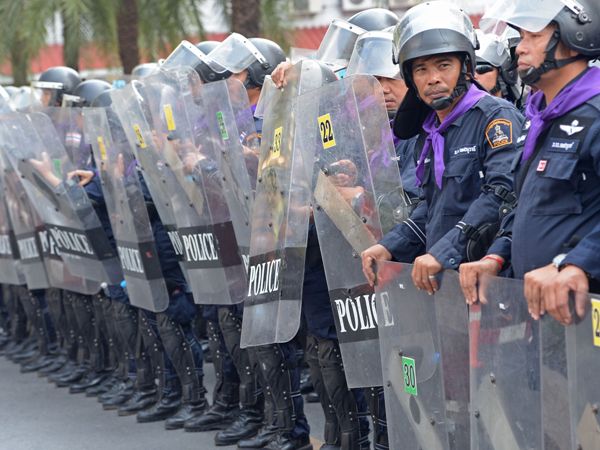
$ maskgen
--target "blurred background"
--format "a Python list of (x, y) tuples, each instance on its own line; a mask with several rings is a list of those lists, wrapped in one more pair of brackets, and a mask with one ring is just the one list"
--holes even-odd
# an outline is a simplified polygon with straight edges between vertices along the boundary
[[(297, 49), (316, 49), (333, 18), (349, 18), (358, 11), (374, 7), (388, 8), (400, 15), (421, 0), (0, 0), (0, 84), (23, 86), (47, 68), (58, 65), (67, 65), (81, 72), (83, 78), (104, 78), (110, 81), (130, 72), (137, 65), (143, 62), (155, 61), (165, 56), (184, 38), (194, 43), (207, 39), (221, 40), (230, 32), (237, 32), (247, 37), (262, 36), (277, 41), (287, 52), (293, 47)], [(470, 14), (476, 26), (488, 0), (452, 0)]]

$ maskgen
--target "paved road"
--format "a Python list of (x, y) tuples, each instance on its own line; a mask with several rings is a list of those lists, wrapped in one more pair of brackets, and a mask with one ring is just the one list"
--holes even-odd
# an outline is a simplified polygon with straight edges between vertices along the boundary
[[(122, 449), (133, 450), (171, 449), (176, 450), (201, 450), (217, 448), (232, 449), (237, 447), (214, 447), (214, 432), (202, 433), (188, 433), (181, 431), (166, 431), (163, 427), (163, 423), (139, 424), (135, 421), (135, 416), (119, 417), (116, 411), (104, 411), (95, 398), (87, 398), (83, 394), (71, 395), (67, 389), (60, 389), (34, 374), (21, 374), (18, 366), (0, 356), (0, 450), (118, 450)], [(305, 404), (305, 410), (312, 428), (312, 434), (315, 438), (315, 450), (319, 448), (318, 439), (322, 439), (323, 417), (319, 404)], [(211, 364), (206, 366), (206, 385), (211, 393), (214, 383), (214, 372)]]

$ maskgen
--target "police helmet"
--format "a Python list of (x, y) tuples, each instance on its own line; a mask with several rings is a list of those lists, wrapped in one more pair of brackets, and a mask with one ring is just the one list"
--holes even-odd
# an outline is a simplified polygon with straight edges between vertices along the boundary
[(79, 98), (79, 106), (90, 106), (98, 95), (110, 89), (111, 89), (111, 84), (103, 80), (95, 79), (91, 79), (82, 82), (78, 85), (74, 91), (73, 95)]
[(115, 90), (112, 88), (103, 91), (93, 99), (90, 105), (92, 107), (107, 107), (112, 105), (112, 101), (111, 92)]
[(371, 8), (366, 10), (358, 12), (348, 19), (347, 21), (353, 25), (355, 25), (367, 31), (379, 31), (397, 25), (400, 19), (395, 13), (387, 9), (381, 8)]
[(48, 69), (43, 72), (42, 73), (37, 81), (32, 82), (32, 87), (36, 89), (48, 90), (52, 91), (52, 95), (50, 102), (47, 106), (60, 106), (62, 103), (63, 95), (71, 95), (81, 80), (79, 73), (75, 70), (69, 67), (63, 66), (56, 66)]
[(158, 68), (158, 64), (154, 62), (144, 63), (138, 65), (134, 67), (131, 73), (132, 77), (139, 79), (149, 75), (154, 72)]
[(256, 60), (247, 67), (248, 73), (248, 85), (251, 86), (262, 87), (266, 75), (270, 75), (277, 66), (277, 65), (286, 60), (285, 54), (278, 44), (270, 40), (262, 38), (250, 38), (249, 40), (258, 50), (263, 56), (266, 61), (261, 63), (260, 61)]
[(430, 1), (416, 6), (408, 10), (394, 30), (394, 38), (393, 59), (395, 63), (400, 64), (402, 74), (410, 87), (411, 78), (411, 62), (418, 58), (442, 54), (454, 53), (462, 55), (466, 73), (474, 76), (475, 62), (475, 50), (479, 47), (475, 31), (469, 16), (461, 9), (454, 5), (444, 1)]
[(393, 35), (391, 31), (373, 31), (364, 33), (358, 37), (347, 69), (346, 75), (361, 74), (367, 74), (378, 77), (383, 77), (393, 79), (397, 79), (401, 78), (399, 66), (393, 63), (391, 55), (392, 53), (392, 47)]
[(202, 41), (196, 44), (195, 43), (196, 48), (202, 52), (202, 53), (207, 54), (211, 52), (215, 48), (219, 45), (219, 41), (208, 40), (206, 41)]

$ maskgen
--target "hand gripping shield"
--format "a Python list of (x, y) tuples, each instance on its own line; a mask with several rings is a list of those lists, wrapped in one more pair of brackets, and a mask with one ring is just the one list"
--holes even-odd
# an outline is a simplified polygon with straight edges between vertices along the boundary
[(379, 331), (387, 418), (390, 448), (433, 449), (469, 449), (469, 431), (468, 402), (469, 398), (468, 323), (467, 311), (456, 273), (449, 271), (440, 276), (441, 288), (434, 297), (417, 290), (411, 279), (412, 265), (381, 261), (378, 265), (378, 283), (376, 287), (376, 299), (380, 310)]
[[(52, 192), (40, 192), (38, 188), (47, 187), (42, 172), (49, 177), (52, 173), (45, 163), (39, 166), (42, 171), (31, 177), (33, 171), (27, 172), (29, 180), (18, 168), (26, 170), (29, 152), (36, 152), (41, 155), (44, 149), (40, 139), (26, 116), (22, 114), (16, 114), (4, 118), (0, 128), (5, 151), (3, 160), (4, 172), (4, 183), (10, 215), (16, 228), (17, 242), (25, 270), (26, 280), (30, 289), (39, 289), (54, 287), (84, 294), (96, 294), (100, 288), (100, 283), (72, 272), (63, 258), (68, 259), (69, 255), (59, 250), (66, 242), (59, 243), (56, 236), (51, 233), (44, 218), (52, 217), (52, 222), (61, 223), (57, 218), (62, 220), (60, 209), (53, 199)], [(72, 265), (74, 257), (69, 261)], [(32, 186), (32, 179), (36, 184)], [(58, 177), (52, 179), (56, 181)]]
[[(319, 100), (310, 92), (327, 82), (335, 80), (333, 74), (316, 61), (304, 60), (292, 67), (287, 73), (288, 85), (284, 90), (277, 90), (271, 80), (266, 80), (263, 90), (264, 97), (268, 103), (264, 105), (264, 120), (255, 199), (252, 212), (249, 274), (247, 296), (245, 301), (241, 343), (243, 347), (282, 342), (287, 342), (295, 336), (300, 324), (304, 267), (310, 210), (311, 188), (315, 149), (315, 140), (305, 139), (301, 132), (309, 127), (298, 126), (301, 121), (314, 117), (314, 111), (304, 117), (300, 115), (298, 95), (305, 95), (315, 109)], [(307, 113), (310, 108), (305, 104), (302, 112)]]
[(523, 295), (523, 281), (506, 278), (491, 277), (483, 279), (479, 287), (481, 303), (471, 306), (469, 314), (471, 413), (471, 449), (499, 450), (504, 449), (542, 449), (541, 436), (541, 401), (539, 371), (540, 357), (538, 341), (534, 332), (535, 325), (527, 310), (527, 303)]
[[(196, 284), (194, 291), (199, 300), (204, 303), (218, 292), (220, 300), (211, 303), (238, 303), (243, 301), (246, 289), (246, 265), (250, 241), (250, 212), (253, 195), (246, 162), (250, 165), (257, 165), (257, 144), (243, 147), (241, 142), (249, 144), (257, 140), (252, 114), (245, 89), (241, 83), (235, 80), (201, 84), (196, 72), (188, 68), (164, 71), (144, 79), (145, 92), (152, 114), (153, 124), (159, 137), (163, 137), (165, 156), (171, 159), (170, 165), (178, 182), (188, 195), (197, 215), (197, 229), (179, 228), (187, 255), (192, 233), (213, 236), (216, 260), (197, 267), (206, 281)], [(224, 285), (216, 285), (217, 276), (224, 277)]]
[(157, 251), (145, 201), (139, 178), (136, 161), (124, 131), (114, 111), (102, 108), (85, 108), (84, 113), (85, 135), (90, 142), (101, 179), (103, 192), (113, 231), (130, 302), (135, 306), (154, 312), (164, 311), (168, 307), (169, 297), (165, 282), (163, 278)]
[(408, 211), (403, 192), (382, 89), (374, 76), (356, 75), (324, 86), (312, 94), (319, 99), (318, 111), (301, 96), (298, 116), (308, 118), (301, 123), (309, 128), (298, 133), (317, 148), (314, 193), (315, 206), (314, 214), (327, 281), (348, 387), (380, 386), (382, 382), (377, 323), (379, 317), (375, 295), (363, 276), (360, 253), (373, 245), (396, 223), (402, 220)]
[[(75, 169), (58, 137), (53, 124), (44, 113), (34, 113), (19, 119), (22, 125), (21, 129), (30, 145), (19, 149), (19, 155), (15, 152), (8, 155), (13, 166), (22, 178), (23, 185), (46, 226), (48, 232), (52, 237), (63, 260), (72, 274), (86, 279), (113, 284), (120, 282), (122, 276), (117, 257), (110, 244), (108, 238), (84, 189), (71, 174)], [(7, 125), (12, 126), (13, 121)]]

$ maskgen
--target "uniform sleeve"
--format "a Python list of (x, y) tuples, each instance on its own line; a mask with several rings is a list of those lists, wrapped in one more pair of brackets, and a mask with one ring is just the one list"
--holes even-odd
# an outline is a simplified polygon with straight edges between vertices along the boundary
[(396, 149), (396, 153), (399, 161), (399, 167), (403, 188), (410, 198), (418, 199), (420, 195), (420, 189), (417, 185), (416, 174), (416, 165), (414, 153), (416, 142), (416, 137), (411, 139), (402, 141), (399, 144)]
[(502, 257), (506, 263), (509, 263), (511, 258), (512, 244), (512, 225), (514, 218), (515, 210), (513, 209), (507, 216), (503, 218), (498, 235), (486, 253), (489, 255), (494, 254)]
[(516, 139), (521, 133), (523, 118), (517, 110), (512, 108), (502, 108), (489, 119), (484, 131), (482, 150), (480, 157), (483, 163), (484, 175), (483, 185), (490, 187), (481, 191), (479, 196), (470, 206), (460, 222), (430, 248), (429, 252), (441, 263), (444, 269), (457, 269), (460, 264), (466, 261), (466, 248), (468, 240), (461, 228), (467, 226), (478, 228), (487, 223), (497, 223), (500, 219), (499, 212), (503, 199), (496, 194), (493, 189), (501, 186), (508, 192), (513, 192), (513, 180), (510, 169), (516, 153)]
[(427, 201), (423, 198), (412, 213), (410, 217), (403, 222), (397, 225), (384, 236), (379, 243), (385, 247), (392, 255), (394, 260), (399, 262), (412, 263), (415, 258), (424, 253), (426, 244), (425, 229), (427, 214)]

